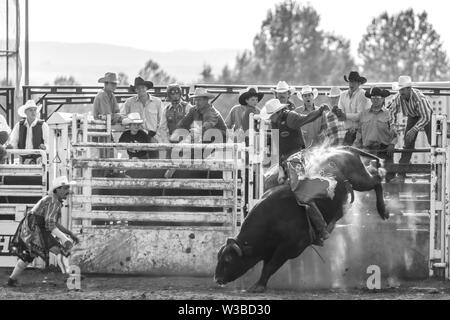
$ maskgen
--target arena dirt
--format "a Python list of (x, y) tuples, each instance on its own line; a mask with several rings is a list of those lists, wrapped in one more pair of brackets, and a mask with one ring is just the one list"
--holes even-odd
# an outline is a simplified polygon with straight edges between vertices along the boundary
[(27, 270), (21, 279), (20, 286), (15, 288), (6, 287), (9, 269), (0, 269), (0, 300), (16, 299), (33, 300), (81, 300), (85, 299), (110, 300), (176, 300), (180, 299), (197, 300), (214, 300), (219, 299), (232, 300), (253, 299), (260, 300), (299, 299), (338, 299), (342, 300), (377, 299), (450, 299), (450, 281), (445, 282), (436, 280), (429, 280), (418, 282), (406, 282), (395, 288), (386, 288), (376, 292), (371, 292), (366, 289), (358, 288), (322, 290), (289, 291), (269, 289), (265, 294), (251, 294), (229, 287), (219, 287), (209, 278), (171, 277), (146, 277), (98, 276), (88, 275), (81, 281), (81, 291), (69, 291), (66, 286), (62, 275), (54, 272), (45, 272), (38, 270)]

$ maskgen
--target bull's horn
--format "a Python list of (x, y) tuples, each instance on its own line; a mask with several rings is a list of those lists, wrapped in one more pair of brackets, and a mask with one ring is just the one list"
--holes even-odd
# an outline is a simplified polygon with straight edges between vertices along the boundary
[(240, 248), (237, 244), (237, 242), (236, 244), (235, 242), (231, 244), (231, 247), (235, 250), (239, 257), (242, 257), (243, 253), (242, 255), (242, 250)]
[(238, 255), (238, 256), (242, 257), (243, 254), (242, 251), (237, 242), (236, 239), (230, 238), (228, 238), (227, 241), (227, 245), (231, 246), (232, 249), (235, 250)]

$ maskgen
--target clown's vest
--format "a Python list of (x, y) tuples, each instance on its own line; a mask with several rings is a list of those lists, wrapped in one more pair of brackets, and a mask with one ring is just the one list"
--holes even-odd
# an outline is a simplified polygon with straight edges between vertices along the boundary
[(187, 102), (181, 101), (180, 102), (176, 107), (171, 106), (170, 104), (167, 108), (166, 114), (167, 122), (167, 126), (169, 130), (169, 134), (171, 135), (175, 130), (178, 123), (185, 117), (186, 113), (186, 108), (188, 104)]
[(279, 151), (280, 163), (285, 160), (291, 155), (300, 150), (305, 148), (305, 144), (303, 138), (300, 128), (298, 129), (294, 129), (290, 128), (287, 124), (287, 119), (289, 112), (294, 112), (285, 109), (280, 116), (276, 123), (272, 125), (273, 129), (279, 129)]
[[(44, 122), (45, 121), (39, 120), (36, 124), (32, 129), (32, 141), (33, 149), (39, 149), (40, 145), (44, 143), (42, 126)], [(19, 121), (19, 135), (18, 148), (21, 149), (25, 149), (26, 145), (27, 128), (25, 124), (26, 119)]]

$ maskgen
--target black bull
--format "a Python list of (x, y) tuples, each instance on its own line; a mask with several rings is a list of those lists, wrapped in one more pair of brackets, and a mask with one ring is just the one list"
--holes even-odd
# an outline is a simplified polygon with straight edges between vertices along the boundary
[[(260, 261), (264, 263), (260, 278), (256, 284), (249, 289), (250, 292), (263, 292), (266, 288), (269, 279), (287, 260), (297, 258), (313, 241), (310, 231), (310, 223), (307, 218), (306, 208), (298, 206), (295, 196), (288, 184), (274, 187), (276, 179), (272, 174), (266, 181), (266, 186), (269, 190), (264, 194), (262, 198), (250, 212), (243, 224), (241, 230), (236, 239), (228, 239), (227, 243), (220, 249), (215, 274), (215, 279), (217, 283), (222, 285), (233, 281), (240, 277)], [(352, 148), (340, 148), (334, 153), (330, 153), (324, 156), (323, 163), (333, 162), (351, 184), (354, 190), (359, 191), (375, 190), (377, 198), (377, 208), (381, 219), (389, 219), (389, 214), (385, 208), (380, 175), (371, 176), (367, 171), (359, 156), (362, 155), (377, 159), (373, 156)], [(344, 216), (343, 206), (348, 200), (348, 190), (343, 182), (338, 180), (334, 198), (315, 200), (327, 223), (334, 223)]]

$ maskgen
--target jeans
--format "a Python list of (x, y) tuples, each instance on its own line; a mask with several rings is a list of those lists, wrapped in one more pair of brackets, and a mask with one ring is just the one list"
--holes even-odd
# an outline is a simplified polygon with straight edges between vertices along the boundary
[[(419, 120), (419, 118), (417, 117), (408, 117), (407, 119), (407, 123), (405, 132), (405, 136), (406, 134), (410, 129), (414, 127)], [(402, 153), (402, 155), (399, 161), (400, 164), (409, 164), (412, 156), (412, 152), (404, 152), (406, 153)], [(424, 128), (427, 138), (429, 144), (431, 145), (431, 122), (429, 122)], [(412, 142), (408, 144), (405, 141), (404, 149), (413, 149), (415, 148), (415, 144), (417, 137), (417, 133), (416, 133)], [(404, 174), (398, 174), (404, 176), (406, 175)]]

